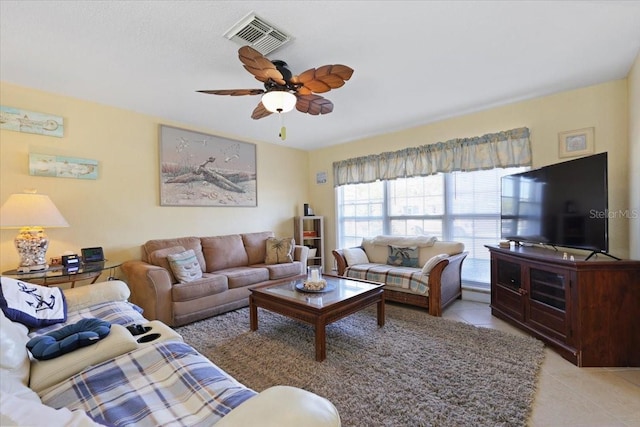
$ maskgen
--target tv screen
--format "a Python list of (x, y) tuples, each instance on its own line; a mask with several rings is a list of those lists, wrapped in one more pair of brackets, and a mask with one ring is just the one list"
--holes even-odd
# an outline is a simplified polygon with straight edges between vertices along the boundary
[(508, 176), (502, 177), (501, 200), (501, 234), (503, 239), (519, 242), (535, 243), (604, 252), (608, 252), (608, 209), (607, 174), (607, 152), (547, 166), (542, 168)]

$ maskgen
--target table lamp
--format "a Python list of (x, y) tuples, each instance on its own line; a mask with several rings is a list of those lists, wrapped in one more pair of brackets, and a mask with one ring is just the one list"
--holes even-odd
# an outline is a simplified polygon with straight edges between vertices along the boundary
[(69, 225), (57, 208), (48, 196), (38, 194), (34, 191), (11, 195), (0, 209), (0, 228), (11, 229), (20, 229), (19, 234), (15, 237), (14, 242), (20, 258), (19, 272), (27, 272), (47, 269), (46, 257), (49, 241), (42, 227), (68, 227)]

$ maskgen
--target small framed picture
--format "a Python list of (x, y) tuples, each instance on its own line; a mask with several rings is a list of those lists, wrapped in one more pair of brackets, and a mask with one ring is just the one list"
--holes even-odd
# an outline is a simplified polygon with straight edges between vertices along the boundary
[(559, 158), (579, 156), (595, 153), (594, 136), (594, 127), (581, 129), (559, 133)]

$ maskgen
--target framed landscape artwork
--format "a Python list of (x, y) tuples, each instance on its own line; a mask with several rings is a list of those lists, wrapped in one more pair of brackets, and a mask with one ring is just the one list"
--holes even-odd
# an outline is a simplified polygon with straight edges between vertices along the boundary
[(159, 132), (160, 167), (160, 205), (165, 206), (203, 206), (256, 207), (257, 203), (256, 145), (248, 143), (164, 125), (160, 125)]
[(563, 132), (559, 133), (559, 157), (562, 158), (578, 156), (589, 154), (593, 154), (595, 150), (594, 139), (594, 127), (587, 128), (571, 131)]

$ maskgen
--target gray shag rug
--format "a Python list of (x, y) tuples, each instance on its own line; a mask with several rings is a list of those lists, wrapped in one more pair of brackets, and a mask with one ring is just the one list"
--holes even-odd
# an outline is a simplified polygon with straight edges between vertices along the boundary
[(243, 384), (257, 391), (276, 385), (290, 385), (311, 391), (330, 400), (339, 411), (344, 426), (525, 426), (530, 412), (536, 387), (536, 380), (544, 355), (542, 341), (531, 338), (429, 316), (425, 311), (387, 303), (385, 327), (378, 328), (374, 308), (367, 309), (327, 326), (327, 360), (315, 362), (314, 329), (309, 325), (260, 309), (258, 313), (259, 329), (255, 332), (249, 332), (249, 312), (246, 308), (177, 328), (185, 341)]

